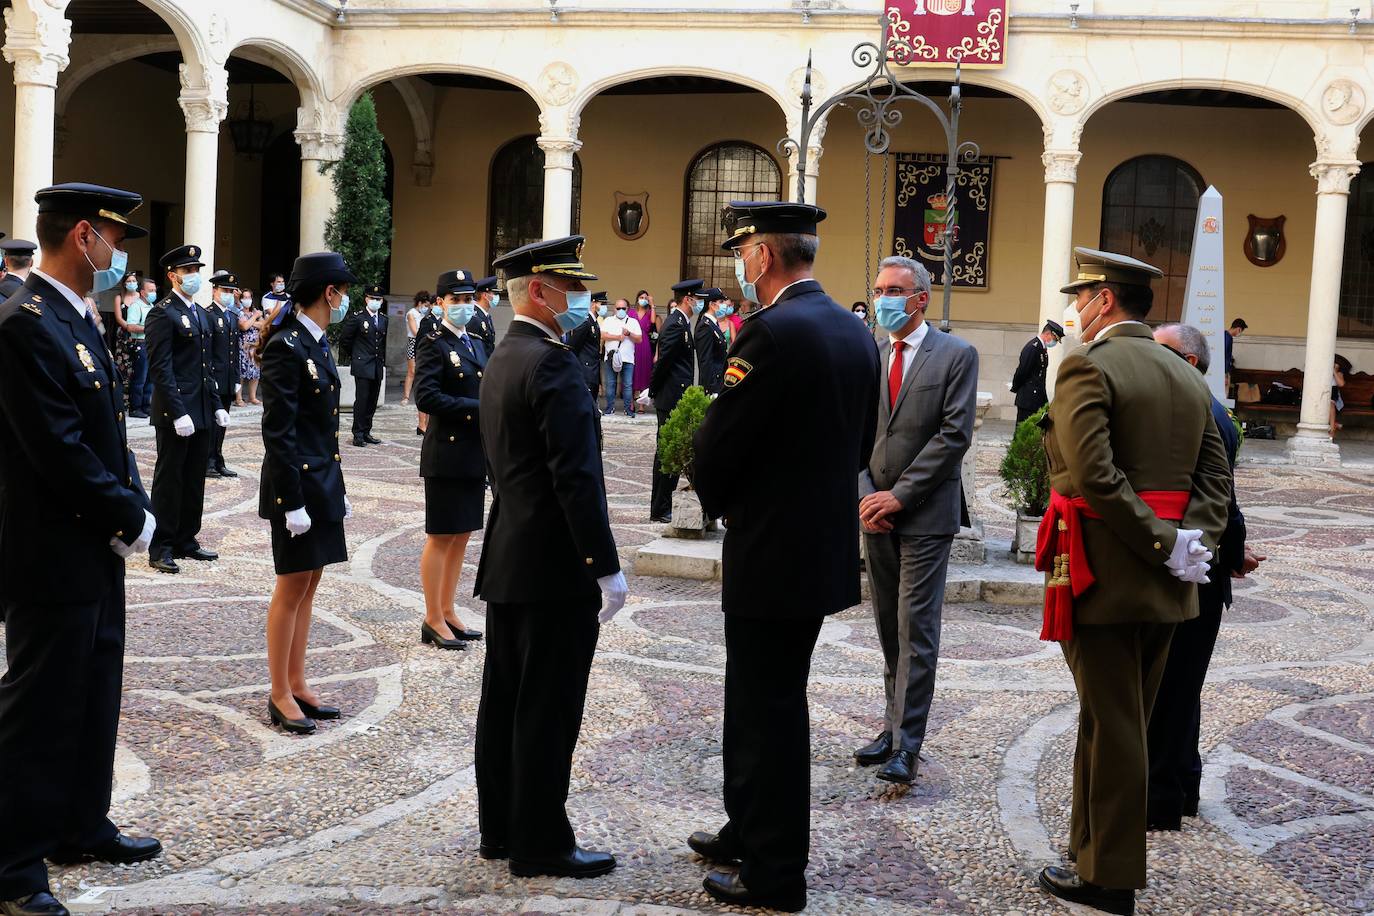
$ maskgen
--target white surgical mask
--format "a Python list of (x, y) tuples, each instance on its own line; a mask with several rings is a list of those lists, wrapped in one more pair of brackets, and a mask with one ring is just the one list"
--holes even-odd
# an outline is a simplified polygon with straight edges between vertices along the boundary
[(228, 308), (232, 306), (234, 301), (233, 292), (225, 290), (219, 293), (218, 300), (220, 305), (225, 308)]
[(274, 293), (282, 293), (285, 288), (284, 282), (279, 281), (272, 284), (272, 289)]
[(1086, 336), (1091, 327), (1096, 324), (1101, 317), (1101, 313), (1096, 317), (1086, 326), (1083, 325), (1083, 312), (1099, 298), (1104, 290), (1101, 290), (1081, 307), (1071, 306), (1075, 312), (1075, 320), (1074, 324), (1077, 329), (1077, 333), (1080, 339), (1086, 339)]
[(180, 276), (180, 287), (182, 292), (188, 297), (192, 297), (201, 289), (201, 276), (197, 271)]
[(376, 313), (380, 308), (382, 303), (381, 300), (375, 299), (366, 299), (366, 306), (369, 311)]
[(246, 308), (251, 306), (253, 302), (253, 298), (250, 296), (244, 296), (241, 300), (242, 306)]

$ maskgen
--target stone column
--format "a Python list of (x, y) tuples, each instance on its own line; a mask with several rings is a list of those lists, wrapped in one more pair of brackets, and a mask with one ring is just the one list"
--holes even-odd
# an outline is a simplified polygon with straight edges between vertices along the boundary
[[(337, 205), (332, 176), (327, 167), (343, 158), (344, 134), (321, 130), (307, 130), (297, 129), (295, 136), (301, 148), (301, 166), (302, 170), (299, 245), (300, 253), (305, 254), (326, 250), (325, 228)], [(290, 264), (281, 269), (288, 271)]]
[(562, 136), (541, 135), (536, 142), (545, 155), (544, 181), (543, 238), (557, 238), (571, 234), (573, 207), (573, 182), (576, 152), (581, 148), (581, 141), (571, 134)]
[[(217, 186), (220, 125), (227, 113), (227, 74), (220, 70), (219, 79), (211, 78), (206, 86), (194, 87), (186, 85), (186, 68), (183, 64), (182, 72), (183, 88), (178, 100), (185, 116), (187, 136), (183, 243), (201, 246), (207, 271), (214, 271), (218, 266), (215, 261)], [(209, 302), (210, 288), (208, 283), (202, 283), (202, 293), (195, 298), (205, 303)]]
[(1330, 384), (1336, 345), (1348, 197), (1351, 180), (1361, 171), (1358, 159), (1336, 161), (1319, 160), (1311, 165), (1310, 172), (1317, 181), (1317, 204), (1309, 304), (1303, 391), (1297, 433), (1289, 443), (1289, 452), (1294, 461), (1307, 465), (1340, 466), (1340, 451), (1329, 435)]
[[(1045, 200), (1042, 242), (1041, 286), (1037, 331), (1049, 320), (1061, 321), (1068, 298), (1059, 290), (1068, 280), (1072, 260), (1073, 226), (1077, 169), (1082, 154), (1076, 149), (1051, 148), (1047, 147), (1042, 156), (1045, 172)], [(1050, 350), (1046, 382), (1046, 393), (1052, 398), (1057, 370), (1067, 348), (1061, 346)]]
[(36, 191), (53, 183), (55, 93), (58, 74), (69, 62), (67, 52), (70, 42), (70, 23), (59, 10), (36, 3), (32, 9), (22, 12), (13, 7), (4, 9), (5, 32), (4, 58), (14, 66), (14, 79), (16, 88), (11, 236), (36, 239)]

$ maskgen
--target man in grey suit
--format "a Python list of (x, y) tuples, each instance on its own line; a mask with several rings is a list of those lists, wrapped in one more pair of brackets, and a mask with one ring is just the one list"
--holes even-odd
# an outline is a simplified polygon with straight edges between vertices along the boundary
[(961, 463), (971, 441), (975, 412), (979, 357), (971, 344), (933, 328), (923, 319), (930, 297), (930, 275), (920, 263), (902, 256), (882, 260), (874, 291), (878, 322), (889, 334), (879, 345), (881, 379), (875, 444), (868, 468), (859, 474), (860, 519), (864, 532), (868, 574), (878, 633), (885, 660), (886, 726), (873, 742), (854, 753), (860, 765), (883, 764), (876, 776), (893, 783), (914, 781), (934, 689), (947, 565), (953, 537), (961, 527)]

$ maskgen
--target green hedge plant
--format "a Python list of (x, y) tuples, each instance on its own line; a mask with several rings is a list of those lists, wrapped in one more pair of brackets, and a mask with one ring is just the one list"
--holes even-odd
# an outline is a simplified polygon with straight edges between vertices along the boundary
[(1043, 444), (1043, 431), (1039, 424), (1048, 410), (1047, 405), (1018, 424), (1000, 467), (1000, 475), (1006, 487), (1004, 494), (1018, 512), (1031, 517), (1043, 516), (1048, 506), (1050, 490), (1047, 456)]
[(691, 386), (685, 390), (680, 400), (659, 432), (660, 468), (664, 474), (686, 476), (690, 485), (693, 475), (693, 464), (694, 458), (693, 437), (703, 420), (711, 401), (702, 386)]

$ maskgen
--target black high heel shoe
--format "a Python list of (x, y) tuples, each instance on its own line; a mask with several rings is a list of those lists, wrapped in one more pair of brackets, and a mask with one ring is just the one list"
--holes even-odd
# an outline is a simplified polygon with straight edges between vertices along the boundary
[(421, 638), (422, 644), (432, 644), (442, 649), (451, 650), (466, 650), (466, 642), (461, 639), (445, 639), (426, 623), (422, 623), (421, 632)]
[(274, 702), (269, 699), (268, 706), (269, 714), (272, 722), (290, 733), (304, 735), (313, 734), (317, 726), (311, 718), (289, 719), (276, 707)]
[(481, 631), (465, 628), (446, 621), (450, 629), (458, 640), (467, 641), (474, 641), (482, 639), (483, 635)]
[(307, 718), (315, 720), (333, 720), (341, 718), (341, 711), (338, 707), (330, 706), (317, 706), (308, 702), (297, 696), (292, 696)]

